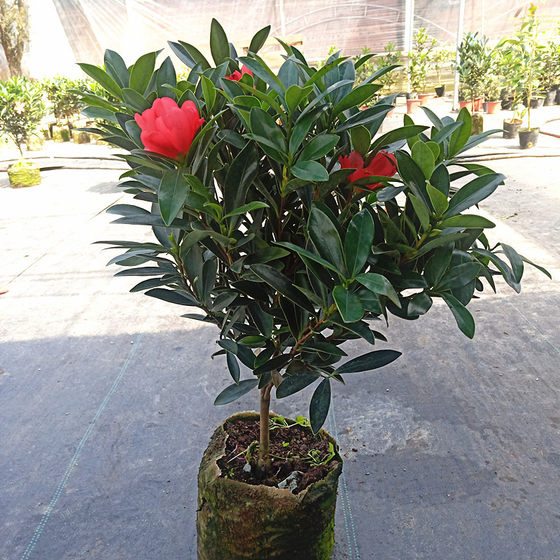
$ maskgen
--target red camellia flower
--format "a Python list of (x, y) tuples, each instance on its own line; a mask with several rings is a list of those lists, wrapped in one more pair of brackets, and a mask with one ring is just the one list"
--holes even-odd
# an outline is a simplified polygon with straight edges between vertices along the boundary
[(235, 81), (239, 81), (242, 77), (244, 74), (248, 74), (252, 76), (253, 76), (253, 72), (243, 65), (240, 72), (236, 70), (231, 74), (229, 75), (224, 78), (230, 80)]
[[(393, 177), (397, 171), (395, 155), (381, 150), (376, 154), (367, 167), (364, 167), (364, 162), (362, 157), (357, 151), (353, 151), (349, 156), (341, 156), (339, 159), (342, 169), (356, 168), (356, 171), (349, 175), (349, 180), (353, 182), (359, 179), (370, 176), (380, 176)], [(382, 183), (376, 183), (364, 186), (372, 191), (382, 186)]]
[(141, 136), (145, 149), (175, 159), (180, 158), (188, 152), (196, 133), (205, 120), (200, 117), (194, 102), (187, 100), (179, 107), (175, 101), (167, 96), (155, 100), (151, 108), (146, 110), (141, 114), (136, 114), (135, 119), (142, 131)]

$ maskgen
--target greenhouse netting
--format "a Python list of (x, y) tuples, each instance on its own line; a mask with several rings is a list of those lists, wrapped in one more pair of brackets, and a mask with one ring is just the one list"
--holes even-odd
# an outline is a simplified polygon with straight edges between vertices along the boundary
[[(349, 56), (356, 54), (365, 46), (373, 52), (381, 52), (390, 41), (398, 50), (409, 51), (415, 32), (424, 27), (430, 35), (453, 48), (456, 43), (461, 1), (464, 5), (463, 31), (478, 31), (494, 40), (515, 31), (531, 3), (515, 0), (391, 0), (384, 1), (342, 0), (28, 0), (31, 25), (31, 40), (24, 62), (29, 74), (37, 78), (56, 74), (79, 75), (75, 61), (102, 62), (104, 49), (109, 48), (122, 52), (131, 64), (142, 52), (164, 48), (168, 39), (183, 39), (197, 46), (204, 52), (208, 51), (208, 33), (212, 16), (219, 19), (239, 51), (247, 47), (249, 39), (256, 30), (271, 23), (271, 37), (280, 37), (300, 46), (308, 59), (320, 61), (333, 45)], [(539, 15), (552, 26), (556, 25), (560, 14), (560, 0), (549, 0), (539, 6)], [(282, 62), (278, 48), (271, 44), (268, 48), (270, 65)]]

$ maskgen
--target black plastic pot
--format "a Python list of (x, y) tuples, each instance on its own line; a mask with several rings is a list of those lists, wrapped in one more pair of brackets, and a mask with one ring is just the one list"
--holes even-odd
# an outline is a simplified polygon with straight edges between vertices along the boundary
[(516, 119), (513, 121), (503, 121), (503, 138), (508, 139), (512, 139), (516, 138), (518, 131), (522, 124), (522, 120)]
[(542, 107), (544, 103), (544, 98), (532, 98), (530, 104), (531, 109), (537, 109)]
[(440, 85), (442, 86), (435, 87), (435, 90), (437, 97), (443, 97), (445, 94), (445, 85)]
[(544, 102), (544, 106), (551, 106), (555, 104), (557, 95), (557, 89), (558, 88), (554, 87), (547, 92)]
[(488, 105), (486, 101), (485, 100), (482, 104), (483, 112), (487, 112), (488, 110)]
[(557, 85), (556, 88), (557, 88), (556, 93), (556, 99), (555, 101), (557, 105), (560, 105), (560, 85)]
[(536, 146), (540, 130), (539, 128), (534, 128), (532, 129), (526, 129), (518, 131), (520, 147), (522, 149), (529, 149)]
[(503, 110), (511, 110), (513, 105), (513, 100), (509, 99), (503, 99), (501, 105)]

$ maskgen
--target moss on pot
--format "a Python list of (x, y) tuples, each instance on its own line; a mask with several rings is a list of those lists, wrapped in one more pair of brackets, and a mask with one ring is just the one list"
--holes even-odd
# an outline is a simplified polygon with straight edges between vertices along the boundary
[(7, 171), (11, 186), (14, 188), (18, 188), (39, 185), (41, 182), (40, 170), (37, 165), (31, 162), (21, 161), (8, 167)]

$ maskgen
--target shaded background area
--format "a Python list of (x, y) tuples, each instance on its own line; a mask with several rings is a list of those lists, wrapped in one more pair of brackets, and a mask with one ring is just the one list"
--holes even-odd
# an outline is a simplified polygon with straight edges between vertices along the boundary
[[(332, 44), (348, 55), (358, 54), (364, 45), (374, 52), (382, 52), (385, 45), (391, 41), (400, 49), (406, 49), (406, 38), (422, 27), (439, 40), (455, 45), (460, 0), (387, 0), (383, 1), (343, 0), (29, 0), (31, 27), (31, 42), (23, 62), (32, 77), (38, 78), (60, 74), (79, 76), (75, 62), (102, 63), (102, 54), (107, 47), (123, 54), (128, 63), (132, 63), (141, 53), (166, 47), (167, 40), (184, 40), (195, 45), (207, 54), (210, 23), (213, 16), (219, 18), (229, 37), (240, 51), (249, 44), (250, 38), (259, 29), (271, 23), (271, 36), (301, 41), (304, 54), (311, 60), (323, 60)], [(517, 29), (530, 3), (518, 0), (466, 0), (464, 31), (478, 31), (495, 40)], [(539, 4), (539, 15), (552, 22), (560, 16), (560, 0), (549, 0)], [(270, 46), (267, 52), (279, 61), (278, 48)]]

